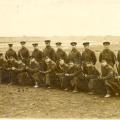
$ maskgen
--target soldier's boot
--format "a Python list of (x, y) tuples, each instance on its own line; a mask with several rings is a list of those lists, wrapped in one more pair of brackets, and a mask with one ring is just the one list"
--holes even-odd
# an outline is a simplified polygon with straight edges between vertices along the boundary
[(38, 88), (39, 87), (37, 82), (35, 82), (35, 84), (34, 88)]

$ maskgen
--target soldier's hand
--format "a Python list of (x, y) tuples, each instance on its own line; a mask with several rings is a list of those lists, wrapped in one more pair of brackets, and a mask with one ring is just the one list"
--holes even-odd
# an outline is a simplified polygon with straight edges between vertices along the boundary
[(70, 75), (66, 73), (65, 76), (70, 76)]
[(15, 70), (17, 68), (13, 67), (12, 66), (12, 70)]

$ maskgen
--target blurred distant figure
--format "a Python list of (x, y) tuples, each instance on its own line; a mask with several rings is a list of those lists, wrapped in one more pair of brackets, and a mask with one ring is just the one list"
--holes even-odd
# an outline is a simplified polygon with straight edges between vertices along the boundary
[(120, 49), (117, 54), (117, 59), (118, 63), (119, 63), (117, 68), (119, 76), (120, 74)]
[(76, 64), (81, 64), (82, 60), (81, 58), (81, 54), (76, 47), (77, 43), (76, 42), (72, 42), (70, 43), (72, 47), (72, 48), (70, 52), (69, 53), (68, 57), (68, 61), (72, 61)]
[(48, 57), (52, 60), (55, 61), (56, 56), (55, 51), (50, 45), (51, 40), (50, 42), (50, 40), (45, 40), (46, 47), (43, 51), (43, 55), (44, 57)]
[(109, 45), (110, 47), (110, 42), (104, 42), (103, 41), (104, 49), (100, 54), (99, 58), (99, 62), (103, 61), (101, 60), (106, 60), (107, 63), (113, 67), (116, 61), (116, 57), (113, 51), (111, 49), (110, 51)]
[(9, 58), (12, 57), (17, 60), (17, 53), (16, 53), (14, 49), (13, 51), (13, 44), (8, 44), (9, 48), (6, 52), (5, 55), (6, 60), (7, 60), (11, 59)]
[(61, 42), (57, 42), (56, 45), (57, 49), (56, 54), (56, 62), (57, 62), (61, 59), (63, 59), (66, 63), (67, 61), (67, 55), (65, 51), (63, 50), (61, 46), (63, 44)]
[(26, 42), (25, 41), (21, 41), (20, 44), (21, 44), (21, 48), (18, 52), (18, 58), (21, 60), (23, 60), (21, 61), (27, 65), (29, 65), (30, 54), (29, 51), (25, 46)]
[(86, 63), (89, 62), (90, 62), (94, 65), (95, 65), (97, 60), (96, 57), (95, 52), (89, 49), (89, 44), (91, 43), (87, 42), (85, 42), (83, 43), (84, 47), (84, 50), (82, 54), (82, 59), (83, 71), (86, 75), (87, 71)]

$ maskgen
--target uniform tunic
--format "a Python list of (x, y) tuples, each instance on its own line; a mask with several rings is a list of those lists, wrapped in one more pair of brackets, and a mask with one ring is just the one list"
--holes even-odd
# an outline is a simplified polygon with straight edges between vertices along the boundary
[(109, 49), (104, 49), (100, 54), (99, 58), (99, 62), (103, 61), (101, 60), (106, 60), (109, 65), (114, 66), (116, 60), (116, 56), (115, 56), (114, 52)]
[(9, 60), (11, 56), (12, 57), (15, 58), (17, 61), (17, 56), (16, 52), (12, 49), (10, 49), (6, 51), (5, 56), (6, 60)]
[(38, 49), (34, 49), (34, 51), (32, 53), (32, 57), (36, 59), (35, 60), (38, 62), (41, 62), (43, 59), (43, 55), (42, 51), (41, 51)]
[(56, 61), (59, 61), (57, 60), (62, 59), (66, 62), (67, 62), (67, 56), (66, 52), (61, 49), (57, 49), (56, 54)]
[(107, 93), (111, 94), (109, 93), (114, 92), (115, 93), (120, 91), (120, 87), (116, 79), (115, 78), (116, 74), (112, 66), (108, 65), (104, 66), (106, 67), (102, 67), (102, 72), (101, 70), (102, 74), (102, 78), (100, 78), (104, 81), (107, 92)]
[(18, 58), (23, 61), (23, 64), (24, 62), (27, 66), (29, 64), (29, 60), (30, 56), (29, 50), (25, 47), (22, 47), (18, 52)]
[(43, 51), (43, 55), (44, 57), (48, 56), (51, 60), (55, 61), (56, 55), (54, 50), (51, 46), (47, 46)]

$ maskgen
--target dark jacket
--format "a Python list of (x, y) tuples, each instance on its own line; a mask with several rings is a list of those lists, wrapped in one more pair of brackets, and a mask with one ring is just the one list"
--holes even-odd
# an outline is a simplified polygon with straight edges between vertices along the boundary
[(89, 49), (85, 49), (87, 50), (83, 51), (82, 56), (82, 62), (84, 63), (88, 62), (92, 62), (95, 66), (97, 60), (95, 54), (95, 52)]

